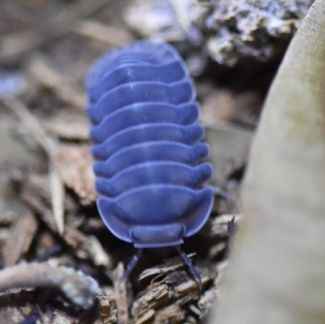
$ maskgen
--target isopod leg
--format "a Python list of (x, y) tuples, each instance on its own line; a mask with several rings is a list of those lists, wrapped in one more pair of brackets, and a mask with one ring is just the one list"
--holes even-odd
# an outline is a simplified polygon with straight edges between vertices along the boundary
[(126, 280), (128, 279), (130, 275), (133, 271), (138, 263), (143, 253), (143, 249), (137, 249), (137, 250), (136, 254), (134, 254), (128, 263), (126, 267), (126, 270), (124, 275), (124, 279)]
[(201, 290), (202, 286), (201, 277), (199, 273), (186, 254), (181, 248), (180, 246), (177, 246), (176, 249), (183, 261), (186, 265), (190, 271), (193, 277), (197, 284), (199, 289)]

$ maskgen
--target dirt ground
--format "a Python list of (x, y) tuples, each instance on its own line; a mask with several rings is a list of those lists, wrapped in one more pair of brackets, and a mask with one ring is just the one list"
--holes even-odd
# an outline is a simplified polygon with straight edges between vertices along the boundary
[(206, 128), (206, 140), (210, 143), (214, 175), (212, 184), (227, 192), (227, 198), (217, 194), (211, 218), (199, 233), (185, 242), (184, 249), (193, 260), (202, 277), (202, 289), (198, 290), (197, 285), (173, 249), (148, 250), (127, 283), (123, 281), (124, 265), (134, 253), (133, 247), (115, 238), (102, 224), (95, 206), (95, 195), (93, 187), (92, 160), (89, 152), (88, 121), (85, 113), (86, 95), (83, 84), (86, 72), (95, 58), (110, 49), (128, 44), (144, 36), (125, 23), (125, 12), (133, 1), (75, 0), (31, 0), (21, 1), (1, 0), (0, 9), (0, 264), (0, 323), (201, 323), (206, 319), (211, 308), (220, 296), (220, 283), (228, 263), (227, 258), (231, 238), (240, 219), (240, 189), (249, 150), (264, 99), (287, 43), (282, 41), (278, 55), (265, 63), (249, 59), (231, 67), (216, 63), (191, 47), (191, 40), (174, 41), (193, 72), (202, 109), (201, 120)]

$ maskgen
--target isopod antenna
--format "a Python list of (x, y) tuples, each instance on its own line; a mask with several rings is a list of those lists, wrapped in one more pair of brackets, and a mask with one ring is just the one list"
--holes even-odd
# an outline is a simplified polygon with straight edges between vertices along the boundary
[(126, 269), (124, 275), (124, 280), (128, 280), (128, 279), (130, 275), (133, 271), (138, 263), (143, 254), (143, 249), (137, 249), (137, 251), (132, 257), (129, 261), (126, 267)]
[[(199, 273), (191, 261), (186, 254), (181, 248), (180, 246), (176, 246), (176, 249), (185, 264), (190, 271), (200, 290), (201, 290), (202, 284), (201, 277)], [(129, 261), (126, 267), (126, 270), (124, 274), (124, 280), (128, 280), (129, 277), (137, 265), (141, 258), (143, 254), (143, 249), (137, 249), (137, 251), (132, 257)]]
[(201, 290), (202, 284), (201, 277), (199, 273), (191, 261), (186, 254), (181, 248), (180, 246), (176, 246), (176, 249), (185, 264), (190, 271), (193, 277), (197, 284), (199, 289)]

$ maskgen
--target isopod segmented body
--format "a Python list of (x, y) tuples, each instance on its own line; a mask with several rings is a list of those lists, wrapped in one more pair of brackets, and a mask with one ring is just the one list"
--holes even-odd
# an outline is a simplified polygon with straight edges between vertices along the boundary
[(105, 224), (116, 237), (131, 243), (138, 249), (171, 246), (178, 246), (183, 243), (183, 238), (193, 235), (205, 224), (211, 210), (213, 201), (213, 192), (211, 188), (204, 187), (204, 183), (211, 177), (212, 169), (209, 163), (204, 162), (208, 154), (208, 146), (201, 142), (204, 132), (202, 127), (198, 122), (199, 110), (194, 87), (184, 62), (175, 49), (171, 45), (146, 42), (139, 42), (132, 45), (106, 54), (95, 63), (90, 71), (86, 84), (89, 97), (88, 113), (91, 124), (91, 139), (93, 143), (92, 152), (95, 160), (94, 169), (96, 178), (97, 204), (99, 212)]

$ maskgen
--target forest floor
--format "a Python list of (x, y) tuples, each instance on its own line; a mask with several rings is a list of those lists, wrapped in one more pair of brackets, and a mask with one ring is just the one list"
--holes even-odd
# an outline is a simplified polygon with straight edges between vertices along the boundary
[(118, 323), (196, 323), (203, 321), (219, 296), (220, 281), (227, 266), (229, 242), (240, 216), (240, 189), (249, 150), (264, 98), (277, 66), (276, 62), (265, 66), (259, 74), (240, 74), (240, 70), (233, 68), (222, 69), (219, 78), (214, 78), (220, 71), (212, 61), (195, 79), (202, 110), (201, 120), (206, 127), (206, 138), (211, 147), (211, 159), (215, 170), (213, 184), (228, 193), (230, 200), (217, 195), (210, 219), (199, 233), (185, 242), (184, 249), (192, 259), (202, 277), (202, 290), (197, 285), (173, 249), (147, 250), (128, 283), (123, 281), (124, 265), (134, 253), (133, 247), (115, 238), (103, 225), (96, 209), (90, 156), (84, 82), (85, 74), (94, 59), (109, 49), (131, 43), (138, 38), (127, 26), (121, 17), (129, 1), (84, 0), (72, 1), (52, 0), (29, 0), (22, 2), (3, 0), (1, 4), (0, 23), (0, 212), (0, 323)]

